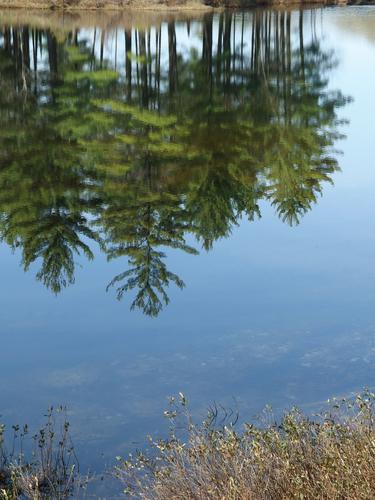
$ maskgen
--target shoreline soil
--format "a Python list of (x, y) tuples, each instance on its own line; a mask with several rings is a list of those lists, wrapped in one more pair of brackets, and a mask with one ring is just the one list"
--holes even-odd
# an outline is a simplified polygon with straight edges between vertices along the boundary
[(52, 11), (65, 11), (69, 12), (84, 11), (127, 11), (131, 10), (150, 11), (167, 11), (171, 12), (182, 11), (208, 11), (218, 8), (252, 8), (260, 6), (277, 6), (284, 7), (301, 5), (306, 6), (345, 5), (351, 3), (346, 0), (235, 0), (127, 0), (0, 0), (0, 9), (15, 9), (33, 10), (38, 9)]

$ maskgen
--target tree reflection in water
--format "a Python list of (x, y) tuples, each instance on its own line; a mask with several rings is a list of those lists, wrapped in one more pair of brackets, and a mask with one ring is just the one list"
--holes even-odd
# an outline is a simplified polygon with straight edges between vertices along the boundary
[[(332, 174), (339, 168), (334, 149), (335, 142), (340, 137), (337, 110), (349, 100), (340, 93), (328, 91), (328, 75), (337, 63), (333, 53), (325, 52), (314, 36), (306, 43), (304, 16), (315, 17), (308, 11), (257, 11), (235, 14), (228, 12), (206, 16), (193, 24), (195, 35), (189, 22), (177, 24), (173, 21), (144, 29), (74, 31), (56, 35), (53, 31), (25, 26), (2, 26), (0, 40), (0, 237), (13, 248), (20, 247), (25, 270), (37, 259), (41, 264), (36, 277), (55, 293), (74, 281), (76, 255), (82, 253), (91, 259), (94, 255), (93, 244), (98, 243), (110, 259), (127, 258), (128, 268), (110, 281), (108, 289), (114, 287), (120, 300), (126, 292), (136, 292), (131, 307), (155, 317), (168, 302), (167, 290), (170, 283), (183, 287), (183, 281), (167, 268), (165, 248), (173, 248), (194, 254), (198, 251), (185, 242), (190, 233), (204, 248), (210, 249), (219, 238), (228, 237), (242, 215), (251, 220), (260, 215), (259, 200), (269, 200), (282, 220), (295, 225), (316, 202), (324, 181), (332, 182)], [(202, 47), (179, 52), (179, 35), (186, 42), (188, 32)], [(112, 52), (105, 47), (109, 36), (116, 37)]]

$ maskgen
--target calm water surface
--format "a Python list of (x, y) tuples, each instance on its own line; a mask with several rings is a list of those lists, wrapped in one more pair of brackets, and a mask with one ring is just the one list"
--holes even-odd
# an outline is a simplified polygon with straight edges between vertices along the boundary
[(82, 463), (96, 469), (143, 441), (145, 434), (165, 432), (162, 414), (168, 396), (183, 391), (197, 414), (213, 401), (237, 407), (244, 417), (251, 417), (269, 402), (279, 411), (296, 403), (309, 411), (320, 407), (327, 398), (375, 385), (375, 168), (374, 157), (375, 7), (348, 7), (319, 10), (238, 12), (177, 19), (152, 16), (77, 16), (0, 13), (0, 346), (0, 413), (4, 422), (39, 424), (48, 405), (67, 404)]

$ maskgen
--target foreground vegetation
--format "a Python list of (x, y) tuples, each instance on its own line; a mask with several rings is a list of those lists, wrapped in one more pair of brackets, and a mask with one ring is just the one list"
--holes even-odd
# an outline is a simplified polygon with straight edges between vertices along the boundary
[[(225, 424), (218, 425), (219, 413), (216, 409), (211, 410), (202, 425), (195, 425), (186, 409), (186, 399), (180, 394), (181, 406), (172, 399), (172, 408), (165, 415), (172, 420), (171, 435), (167, 441), (151, 441), (153, 452), (148, 455), (141, 453), (127, 460), (121, 460), (116, 473), (125, 486), (128, 494), (147, 500), (184, 499), (241, 499), (245, 500), (278, 499), (369, 499), (375, 497), (375, 415), (374, 410), (375, 394), (367, 392), (356, 397), (354, 401), (334, 401), (328, 412), (312, 419), (294, 408), (276, 424), (269, 411), (264, 414), (265, 418), (261, 425), (245, 424), (242, 432), (237, 431), (234, 424), (226, 414)], [(180, 418), (186, 419), (185, 432), (178, 438), (181, 431)]]
[[(372, 499), (375, 495), (375, 394), (367, 391), (352, 399), (332, 400), (327, 412), (311, 417), (294, 408), (279, 419), (275, 419), (270, 408), (265, 409), (256, 425), (249, 423), (239, 424), (237, 415), (214, 407), (210, 409), (205, 420), (199, 424), (193, 422), (184, 394), (180, 394), (178, 399), (170, 398), (170, 408), (165, 413), (171, 424), (168, 439), (156, 441), (150, 438), (150, 450), (131, 455), (126, 459), (118, 458), (118, 465), (108, 474), (116, 477), (123, 484), (123, 494), (145, 500), (178, 500), (211, 499), (215, 500), (310, 499)], [(13, 426), (13, 436), (5, 446), (5, 427), (0, 425), (0, 500), (23, 498), (37, 500), (87, 497), (88, 476), (83, 477), (80, 473), (64, 412), (61, 408), (56, 411), (50, 410), (44, 427), (31, 438), (31, 447), (28, 427)]]
[(80, 492), (85, 490), (87, 480), (79, 474), (79, 465), (72, 443), (69, 430), (69, 423), (66, 419), (64, 408), (55, 409), (50, 408), (46, 416), (46, 424), (36, 433), (31, 436), (27, 425), (21, 427), (17, 425), (12, 426), (10, 442), (6, 444), (5, 433), (5, 426), (0, 424), (0, 500), (12, 500), (23, 498), (35, 500), (50, 499), (65, 499), (71, 497), (77, 498)]

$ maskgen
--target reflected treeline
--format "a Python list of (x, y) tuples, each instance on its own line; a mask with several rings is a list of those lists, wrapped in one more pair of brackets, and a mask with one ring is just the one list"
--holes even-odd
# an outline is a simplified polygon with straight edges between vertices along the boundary
[(24, 269), (37, 262), (37, 278), (55, 293), (74, 281), (76, 257), (82, 253), (92, 260), (96, 244), (111, 259), (124, 260), (124, 271), (110, 281), (108, 288), (116, 290), (118, 298), (133, 290), (133, 306), (154, 317), (168, 302), (167, 287), (172, 283), (182, 289), (184, 282), (167, 267), (166, 250), (175, 249), (194, 254), (198, 251), (187, 243), (188, 236), (193, 235), (199, 245), (209, 250), (217, 239), (229, 236), (240, 217), (260, 217), (260, 200), (268, 200), (285, 223), (296, 224), (316, 201), (324, 181), (330, 181), (338, 166), (333, 147), (339, 135), (337, 109), (348, 101), (340, 93), (328, 91), (328, 74), (336, 63), (333, 54), (323, 50), (315, 34), (313, 12), (256, 11), (240, 14), (229, 12), (206, 16), (199, 22), (169, 22), (146, 29), (78, 30), (62, 35), (26, 26), (1, 26), (0, 42), (0, 237), (12, 247), (21, 249)]

